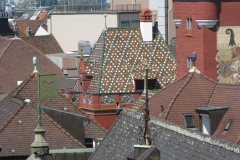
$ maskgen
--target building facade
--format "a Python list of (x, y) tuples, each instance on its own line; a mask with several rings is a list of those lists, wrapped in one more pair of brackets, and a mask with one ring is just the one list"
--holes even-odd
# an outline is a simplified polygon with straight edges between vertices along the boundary
[(240, 25), (238, 7), (240, 4), (239, 0), (232, 1), (222, 0), (203, 0), (197, 1), (177, 0), (173, 0), (173, 17), (176, 27), (176, 48), (177, 70), (177, 78), (183, 77), (192, 65), (191, 56), (193, 51), (197, 53), (197, 58), (196, 67), (204, 74), (213, 79), (226, 83), (233, 83), (237, 82), (238, 76), (239, 61), (238, 59), (240, 52), (239, 53), (240, 40), (239, 27)]

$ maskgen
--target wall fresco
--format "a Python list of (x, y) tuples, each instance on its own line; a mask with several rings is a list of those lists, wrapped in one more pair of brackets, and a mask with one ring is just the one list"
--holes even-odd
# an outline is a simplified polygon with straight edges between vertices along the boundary
[(224, 83), (234, 83), (238, 82), (238, 76), (240, 72), (239, 67), (240, 69), (240, 26), (221, 26), (218, 28), (217, 35), (217, 51), (216, 60), (218, 63), (218, 78), (219, 82)]

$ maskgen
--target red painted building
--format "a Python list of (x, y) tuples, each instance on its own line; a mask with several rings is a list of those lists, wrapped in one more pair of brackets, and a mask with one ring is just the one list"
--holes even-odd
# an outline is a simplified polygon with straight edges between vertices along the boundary
[[(178, 79), (185, 75), (191, 66), (190, 58), (187, 58), (192, 56), (192, 52), (196, 52), (197, 56), (196, 67), (204, 74), (213, 79), (217, 80), (217, 79), (221, 82), (230, 82), (231, 77), (235, 77), (234, 76), (231, 71), (223, 71), (221, 70), (227, 66), (227, 61), (231, 61), (230, 60), (235, 57), (231, 57), (233, 47), (239, 47), (239, 41), (238, 43), (236, 36), (239, 36), (238, 29), (240, 25), (240, 11), (239, 13), (240, 1), (238, 0), (173, 0), (173, 18), (176, 25), (176, 52), (177, 74)], [(231, 34), (230, 35), (226, 32), (229, 27), (232, 31), (233, 30), (235, 38), (235, 45), (229, 45)], [(228, 66), (229, 70), (232, 70), (230, 65)], [(217, 54), (219, 59), (216, 60)], [(223, 65), (223, 60), (226, 65)], [(226, 78), (230, 79), (226, 81)], [(225, 58), (228, 56), (230, 58)]]
[(69, 98), (76, 99), (72, 96), (78, 97), (77, 104), (91, 117), (107, 129), (109, 129), (112, 124), (117, 117), (120, 109), (124, 107), (129, 108), (134, 104), (144, 90), (144, 84), (143, 75), (146, 65), (142, 62), (147, 62), (149, 70), (148, 79), (148, 86), (149, 90), (159, 89), (170, 83), (172, 83), (175, 78), (175, 60), (161, 35), (156, 28), (157, 24), (156, 22), (154, 28), (152, 24), (153, 19), (151, 10), (144, 8), (140, 15), (140, 28), (107, 28), (106, 25), (96, 44), (88, 61), (84, 62), (81, 58), (79, 70), (79, 79), (78, 88), (79, 92), (69, 95)]

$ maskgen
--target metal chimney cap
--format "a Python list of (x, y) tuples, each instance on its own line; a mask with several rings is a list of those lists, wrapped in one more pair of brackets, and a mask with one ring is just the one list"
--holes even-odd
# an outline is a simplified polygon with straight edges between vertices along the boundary
[(196, 57), (196, 52), (192, 52), (192, 57)]

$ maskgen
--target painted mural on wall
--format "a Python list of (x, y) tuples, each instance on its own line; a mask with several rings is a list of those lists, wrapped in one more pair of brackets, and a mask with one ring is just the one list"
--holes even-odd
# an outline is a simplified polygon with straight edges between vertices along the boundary
[(239, 81), (240, 79), (240, 69), (240, 26), (222, 26), (218, 28), (217, 35), (217, 51), (216, 60), (218, 63), (218, 78), (219, 82), (226, 83), (235, 83)]

